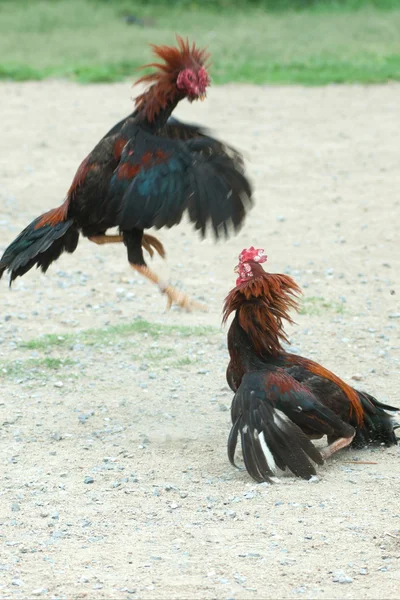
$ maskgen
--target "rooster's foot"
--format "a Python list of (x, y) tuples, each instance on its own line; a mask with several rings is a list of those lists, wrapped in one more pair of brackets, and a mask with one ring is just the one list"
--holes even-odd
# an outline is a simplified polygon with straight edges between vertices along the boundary
[(208, 310), (206, 306), (193, 300), (187, 295), (179, 290), (168, 284), (164, 284), (160, 282), (159, 287), (162, 293), (167, 295), (167, 311), (171, 308), (172, 304), (175, 304), (186, 310), (187, 312), (191, 312), (193, 309), (197, 309), (201, 310), (206, 311)]
[(350, 445), (353, 439), (355, 434), (352, 436), (347, 438), (343, 437), (336, 440), (321, 450), (321, 454), (324, 461), (337, 451)]
[(208, 310), (206, 306), (193, 300), (181, 291), (177, 290), (172, 286), (164, 281), (146, 265), (139, 265), (132, 263), (130, 263), (132, 267), (149, 280), (157, 285), (162, 293), (167, 295), (168, 299), (167, 306), (167, 310), (171, 308), (172, 304), (176, 304), (189, 312), (193, 309)]

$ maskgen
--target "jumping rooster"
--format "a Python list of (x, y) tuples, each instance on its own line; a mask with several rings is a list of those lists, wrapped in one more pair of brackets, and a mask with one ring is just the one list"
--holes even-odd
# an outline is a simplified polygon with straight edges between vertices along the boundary
[[(211, 137), (201, 128), (184, 124), (169, 116), (182, 99), (186, 98), (191, 102), (197, 99), (204, 100), (210, 81), (207, 70), (209, 54), (177, 36), (178, 47), (153, 46), (154, 54), (165, 62), (146, 65), (156, 70), (137, 81), (147, 85), (146, 90), (136, 98), (134, 112), (111, 129), (81, 164), (61, 206), (36, 218), (5, 251), (0, 261), (0, 278), (6, 269), (10, 272), (10, 284), (15, 278), (24, 274), (35, 265), (44, 271), (65, 251), (71, 253), (75, 251), (80, 233), (97, 244), (123, 242), (127, 248), (128, 259), (132, 267), (157, 285), (168, 298), (168, 307), (174, 302), (187, 309), (196, 305), (188, 297), (161, 280), (146, 264), (143, 255), (143, 247), (152, 256), (155, 249), (163, 258), (166, 252), (158, 238), (144, 233), (144, 229), (168, 227), (178, 224), (185, 212), (204, 237), (209, 223), (217, 238), (222, 234), (227, 235), (230, 224), (236, 230), (242, 223), (247, 207), (251, 202), (251, 187), (243, 173), (242, 158), (236, 151)], [(119, 235), (106, 235), (107, 230), (115, 226), (119, 227)]]
[[(231, 406), (232, 426), (228, 442), (228, 456), (233, 466), (238, 434), (240, 433), (244, 463), (250, 475), (257, 481), (269, 481), (279, 468), (283, 470), (287, 467), (297, 476), (308, 479), (316, 472), (313, 462), (319, 464), (339, 449), (349, 446), (360, 448), (370, 443), (392, 445), (397, 444), (392, 417), (386, 412), (399, 410), (381, 403), (367, 393), (357, 391), (327, 369), (309, 359), (286, 352), (281, 342), (288, 342), (283, 326), (283, 321), (293, 322), (288, 313), (289, 309), (297, 309), (297, 296), (302, 292), (293, 279), (286, 275), (266, 273), (261, 265), (267, 260), (263, 250), (252, 247), (241, 252), (235, 272), (239, 273), (235, 287), (225, 299), (223, 318), (225, 323), (231, 313), (235, 314), (227, 336), (230, 360), (227, 370), (227, 381), (235, 395)], [(328, 436), (328, 446), (319, 451), (310, 440), (323, 437)]]

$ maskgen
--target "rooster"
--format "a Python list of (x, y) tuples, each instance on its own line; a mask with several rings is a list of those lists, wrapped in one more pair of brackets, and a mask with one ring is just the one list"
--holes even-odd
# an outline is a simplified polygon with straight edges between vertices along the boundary
[[(228, 331), (228, 345), (230, 360), (227, 370), (227, 382), (235, 394), (231, 407), (232, 427), (228, 442), (228, 457), (233, 466), (238, 435), (240, 434), (243, 457), (247, 471), (257, 481), (270, 481), (280, 467), (283, 471), (287, 466), (294, 475), (307, 479), (316, 473), (314, 463), (320, 464), (335, 452), (348, 446), (359, 448), (372, 444), (396, 445), (395, 424), (387, 411), (398, 411), (394, 407), (383, 404), (367, 393), (355, 390), (330, 371), (312, 360), (287, 352), (281, 344), (289, 341), (283, 328), (283, 320), (293, 323), (289, 313), (289, 309), (297, 309), (300, 288), (288, 275), (267, 273), (261, 265), (267, 260), (264, 250), (252, 247), (241, 252), (236, 270), (238, 276), (235, 287), (225, 299), (223, 318), (225, 323), (231, 313), (236, 313)], [(320, 452), (310, 440), (322, 438), (326, 434), (329, 443)]]
[[(209, 53), (177, 35), (177, 47), (153, 46), (153, 53), (164, 62), (145, 65), (154, 71), (141, 77), (137, 82), (147, 85), (145, 91), (136, 98), (134, 112), (113, 127), (100, 141), (79, 167), (62, 205), (40, 216), (24, 229), (5, 251), (0, 261), (0, 278), (7, 269), (10, 273), (10, 285), (15, 278), (23, 275), (35, 265), (44, 271), (64, 252), (74, 253), (80, 233), (96, 244), (124, 243), (127, 249), (128, 260), (132, 267), (159, 287), (168, 296), (168, 307), (175, 303), (189, 310), (197, 304), (165, 282), (147, 266), (143, 254), (143, 248), (152, 256), (155, 250), (164, 258), (165, 252), (162, 243), (155, 237), (143, 232), (149, 228), (170, 227), (179, 223), (185, 212), (204, 237), (209, 224), (217, 237), (228, 234), (230, 224), (236, 231), (242, 223), (247, 209), (251, 203), (251, 187), (243, 172), (243, 164), (240, 154), (228, 146), (210, 136), (206, 130), (196, 126), (183, 124), (170, 115), (181, 99), (187, 98), (190, 102), (205, 98), (210, 79), (207, 70)], [(119, 228), (119, 235), (106, 235), (107, 230), (115, 226)]]

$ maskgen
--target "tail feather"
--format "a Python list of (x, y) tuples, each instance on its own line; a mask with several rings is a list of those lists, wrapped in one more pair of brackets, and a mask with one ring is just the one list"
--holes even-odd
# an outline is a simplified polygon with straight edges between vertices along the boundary
[(19, 235), (8, 247), (0, 260), (0, 279), (6, 270), (10, 273), (10, 285), (15, 278), (23, 275), (32, 268), (35, 264), (44, 272), (48, 269), (49, 265), (58, 258), (65, 251), (71, 254), (76, 249), (78, 242), (79, 234), (76, 225), (72, 219), (70, 219), (53, 224), (47, 223), (42, 225), (43, 219), (43, 215), (36, 219), (22, 231)]
[(276, 409), (268, 399), (264, 388), (262, 378), (258, 381), (255, 372), (244, 376), (233, 400), (232, 407), (232, 418), (233, 424), (228, 441), (228, 456), (231, 463), (235, 466), (235, 453), (238, 435), (240, 433), (241, 442), (244, 464), (251, 477), (257, 481), (270, 481), (277, 472), (277, 468), (283, 470), (287, 467), (296, 476), (307, 479), (316, 473), (313, 463), (324, 464), (321, 454), (299, 427), (282, 412)]
[(360, 448), (370, 444), (384, 444), (387, 446), (395, 445), (399, 442), (395, 432), (397, 426), (395, 421), (388, 411), (397, 412), (398, 408), (382, 403), (366, 392), (357, 392), (361, 402), (364, 412), (364, 420), (363, 424), (356, 427), (356, 435), (352, 443), (352, 447)]

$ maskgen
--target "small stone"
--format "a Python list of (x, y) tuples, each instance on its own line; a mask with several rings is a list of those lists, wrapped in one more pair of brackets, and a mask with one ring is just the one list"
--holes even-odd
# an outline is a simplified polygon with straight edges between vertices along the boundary
[(58, 388), (62, 388), (64, 384), (63, 383), (62, 381), (58, 381), (54, 383), (54, 387)]
[(12, 580), (12, 585), (16, 586), (20, 586), (19, 587), (24, 585), (23, 581), (20, 579), (16, 578)]
[(350, 378), (356, 381), (361, 381), (363, 378), (364, 377), (360, 374), (355, 374)]
[(333, 582), (339, 583), (342, 584), (348, 584), (353, 583), (353, 579), (350, 577), (345, 575), (344, 573), (338, 572), (333, 578)]
[(20, 511), (20, 507), (18, 503), (13, 503), (12, 502), (11, 507), (12, 512), (16, 512)]
[(396, 312), (398, 313), (393, 313), (388, 315), (389, 318), (392, 319), (396, 319), (400, 318), (400, 313)]
[(308, 483), (319, 483), (320, 479), (319, 479), (318, 475), (311, 475), (310, 480), (309, 478)]
[(84, 479), (84, 483), (86, 484), (90, 484), (94, 483), (94, 478), (90, 476), (86, 476)]
[(45, 588), (39, 588), (34, 590), (30, 593), (34, 596), (39, 596), (43, 594), (46, 594), (48, 590)]

